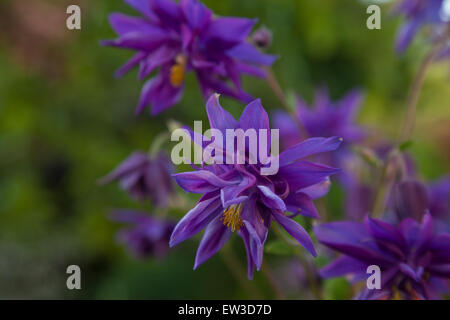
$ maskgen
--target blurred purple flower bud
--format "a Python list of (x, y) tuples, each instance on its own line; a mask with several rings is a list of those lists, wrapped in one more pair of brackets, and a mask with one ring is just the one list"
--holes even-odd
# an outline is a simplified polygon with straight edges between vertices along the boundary
[(167, 155), (161, 152), (157, 156), (151, 157), (144, 152), (136, 151), (125, 160), (112, 172), (100, 180), (101, 184), (109, 183), (114, 181), (118, 181), (122, 189), (126, 190), (134, 198), (138, 200), (144, 200), (149, 199), (157, 206), (167, 206), (170, 194), (173, 192), (173, 185), (171, 175), (173, 172), (173, 167)]
[(253, 33), (251, 37), (251, 41), (258, 47), (264, 49), (269, 47), (272, 43), (272, 32), (267, 28), (263, 26), (258, 29)]
[(150, 257), (161, 258), (169, 251), (169, 239), (175, 225), (173, 221), (168, 221), (151, 217), (147, 214), (140, 212), (129, 210), (122, 210), (112, 213), (111, 220), (115, 222), (128, 224), (131, 227), (122, 229), (117, 234), (118, 241), (129, 249), (133, 255), (139, 258), (145, 258)]

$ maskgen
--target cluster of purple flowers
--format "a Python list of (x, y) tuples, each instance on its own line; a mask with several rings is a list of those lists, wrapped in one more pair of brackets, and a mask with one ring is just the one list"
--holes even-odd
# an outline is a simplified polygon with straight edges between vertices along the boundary
[[(364, 161), (353, 150), (364, 142), (370, 131), (355, 123), (363, 96), (360, 90), (353, 90), (338, 101), (333, 101), (325, 88), (317, 91), (314, 106), (310, 108), (300, 96), (294, 114), (280, 111), (274, 114), (272, 127), (280, 129), (282, 152), (277, 155), (280, 167), (277, 173), (263, 176), (260, 169), (266, 166), (258, 156), (256, 163), (231, 164), (193, 165), (193, 171), (174, 174), (168, 157), (163, 153), (151, 156), (142, 152), (135, 152), (103, 180), (103, 184), (115, 181), (136, 200), (150, 200), (155, 207), (167, 209), (174, 191), (172, 179), (186, 192), (202, 195), (195, 206), (178, 222), (132, 210), (121, 210), (114, 213), (111, 220), (129, 224), (131, 228), (119, 231), (118, 238), (138, 257), (163, 256), (168, 249), (204, 231), (195, 259), (194, 270), (220, 251), (235, 232), (242, 239), (247, 255), (249, 279), (262, 265), (264, 249), (272, 222), (276, 223), (313, 256), (317, 255), (314, 243), (296, 217), (320, 218), (313, 201), (328, 194), (331, 176), (336, 175), (345, 192), (347, 217), (348, 221), (324, 223), (314, 226), (314, 233), (322, 244), (341, 254), (335, 261), (320, 271), (323, 278), (347, 276), (354, 282), (367, 279), (367, 266), (378, 265), (383, 273), (381, 290), (364, 289), (356, 297), (362, 299), (433, 299), (448, 291), (447, 284), (450, 277), (450, 178), (446, 177), (432, 184), (424, 185), (417, 180), (408, 156), (401, 154), (400, 160), (407, 174), (394, 176), (384, 201), (386, 205), (384, 219), (370, 218), (376, 191), (371, 175), (369, 184), (363, 182), (354, 165), (355, 161)], [(117, 13), (110, 15), (110, 24), (119, 37), (115, 40), (102, 41), (104, 45), (134, 50), (136, 54), (117, 72), (118, 77), (139, 65), (139, 80), (153, 76), (144, 84), (137, 112), (151, 105), (152, 114), (159, 113), (179, 102), (183, 94), (185, 78), (190, 71), (194, 72), (206, 101), (206, 110), (211, 128), (224, 133), (228, 129), (256, 130), (260, 134), (270, 134), (269, 117), (260, 100), (255, 100), (241, 88), (241, 74), (265, 78), (265, 68), (275, 62), (275, 56), (264, 54), (259, 49), (269, 47), (273, 34), (266, 28), (262, 28), (249, 37), (256, 20), (231, 17), (219, 17), (197, 0), (124, 0), (139, 12), (141, 16), (133, 17)], [(431, 25), (436, 38), (449, 33), (450, 9), (446, 11), (443, 0), (402, 0), (395, 10), (408, 20), (399, 33), (396, 49), (404, 51), (421, 27)], [(247, 103), (238, 121), (219, 104), (219, 93)], [(389, 162), (387, 148), (374, 148), (373, 157), (380, 162)], [(441, 57), (450, 51), (450, 45), (444, 45)], [(270, 144), (264, 152), (270, 157)], [(361, 170), (368, 176), (368, 169), (363, 166)]]
[[(139, 79), (143, 80), (157, 70), (157, 74), (144, 84), (137, 109), (138, 113), (150, 104), (152, 114), (157, 114), (179, 102), (183, 94), (185, 78), (190, 71), (194, 72), (204, 96), (208, 97), (217, 92), (247, 103), (253, 98), (243, 90), (241, 83), (241, 75), (245, 74), (258, 77), (265, 77), (265, 72), (261, 66), (270, 66), (277, 57), (261, 53), (247, 38), (257, 20), (252, 19), (229, 17), (215, 17), (212, 12), (197, 0), (180, 0), (179, 4), (171, 0), (126, 0), (127, 3), (142, 14), (139, 18), (117, 13), (110, 15), (111, 25), (119, 37), (119, 39), (103, 41), (103, 45), (112, 46), (132, 50), (137, 52), (124, 66), (117, 71), (116, 75), (120, 76), (139, 65)], [(256, 38), (256, 43), (268, 43), (267, 36), (262, 32)]]
[[(135, 199), (141, 201), (146, 201), (150, 200), (154, 206), (163, 208), (168, 206), (170, 197), (174, 191), (171, 175), (173, 172), (173, 168), (167, 155), (161, 152), (156, 155), (149, 155), (141, 151), (137, 151), (124, 160), (118, 167), (109, 174), (100, 180), (101, 184), (117, 181), (123, 190), (127, 191), (130, 196)], [(120, 231), (117, 238), (119, 242), (127, 246), (134, 255), (138, 257), (145, 257), (150, 256), (161, 257), (168, 249), (168, 241), (173, 230), (174, 226), (173, 220), (151, 217), (151, 215), (131, 210), (118, 210), (110, 217), (114, 222), (130, 224), (130, 228)]]

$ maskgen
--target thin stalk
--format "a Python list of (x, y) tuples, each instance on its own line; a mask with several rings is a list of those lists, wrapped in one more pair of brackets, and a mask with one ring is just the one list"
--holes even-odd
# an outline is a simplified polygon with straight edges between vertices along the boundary
[(248, 294), (251, 299), (255, 299), (257, 300), (262, 299), (262, 297), (258, 290), (255, 286), (253, 282), (249, 281), (243, 268), (239, 261), (232, 250), (228, 245), (223, 248), (220, 252), (223, 259), (230, 272), (234, 277), (239, 284), (246, 290)]
[(385, 197), (388, 190), (387, 179), (388, 166), (393, 159), (400, 156), (398, 146), (402, 143), (407, 141), (410, 139), (414, 129), (417, 110), (418, 100), (428, 71), (432, 63), (442, 50), (446, 43), (446, 40), (450, 33), (450, 29), (448, 29), (432, 47), (421, 63), (417, 73), (413, 81), (407, 98), (406, 109), (398, 138), (396, 147), (393, 149), (384, 162), (381, 168), (380, 179), (378, 185), (371, 213), (372, 217), (381, 217), (384, 211)]
[(297, 126), (300, 134), (304, 139), (308, 138), (308, 134), (307, 134), (306, 130), (293, 109), (289, 105), (284, 92), (281, 87), (271, 67), (268, 67), (265, 69), (267, 74), (266, 81), (268, 85), (272, 91), (279, 101), (284, 110), (291, 115)]
[(271, 269), (267, 263), (263, 263), (261, 270), (265, 276), (275, 295), (278, 300), (283, 300), (286, 298), (280, 287), (278, 282), (276, 280)]
[(432, 63), (436, 58), (442, 50), (446, 42), (447, 35), (448, 31), (444, 36), (435, 43), (423, 60), (414, 79), (408, 95), (406, 107), (406, 111), (404, 117), (399, 137), (399, 143), (401, 143), (409, 140), (412, 134), (414, 128), (417, 109), (418, 101), (424, 82), (427, 73)]
[(309, 263), (305, 258), (302, 251), (301, 251), (298, 243), (293, 241), (285, 236), (279, 226), (275, 224), (274, 229), (277, 235), (278, 236), (289, 245), (293, 247), (295, 254), (300, 261), (304, 269), (308, 284), (315, 298), (318, 300), (322, 299), (321, 289), (320, 291), (319, 285), (316, 281), (317, 277), (315, 277), (315, 272), (313, 272), (313, 269)]
[(388, 155), (384, 163), (380, 168), (380, 173), (379, 178), (376, 189), (375, 198), (374, 198), (371, 212), (371, 216), (375, 218), (381, 218), (384, 211), (385, 201), (386, 196), (388, 189), (387, 180), (388, 172), (388, 168), (393, 158), (397, 156), (398, 148), (394, 148)]

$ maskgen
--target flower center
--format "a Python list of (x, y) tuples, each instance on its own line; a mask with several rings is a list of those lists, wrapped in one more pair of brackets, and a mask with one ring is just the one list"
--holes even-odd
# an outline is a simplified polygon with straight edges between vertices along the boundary
[(175, 64), (171, 67), (170, 72), (170, 82), (173, 87), (177, 88), (181, 86), (184, 81), (185, 76), (185, 72), (187, 61), (186, 57), (184, 55), (180, 54), (175, 58)]
[(244, 224), (241, 218), (241, 215), (243, 204), (241, 203), (237, 205), (232, 205), (225, 209), (223, 215), (223, 224), (231, 229), (232, 233), (233, 232), (240, 229)]

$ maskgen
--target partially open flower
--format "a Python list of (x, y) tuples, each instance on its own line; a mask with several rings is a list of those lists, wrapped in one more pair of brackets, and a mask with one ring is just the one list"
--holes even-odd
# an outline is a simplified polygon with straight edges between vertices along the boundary
[(112, 172), (100, 180), (101, 184), (117, 181), (123, 189), (129, 192), (131, 196), (138, 200), (143, 200), (150, 199), (154, 205), (161, 206), (167, 206), (169, 197), (173, 190), (172, 180), (170, 175), (173, 173), (173, 167), (169, 159), (166, 154), (161, 152), (157, 156), (151, 157), (144, 152), (136, 151), (124, 161)]
[(272, 43), (272, 33), (268, 28), (263, 26), (258, 29), (252, 34), (251, 39), (254, 44), (258, 47), (264, 49), (269, 48)]

